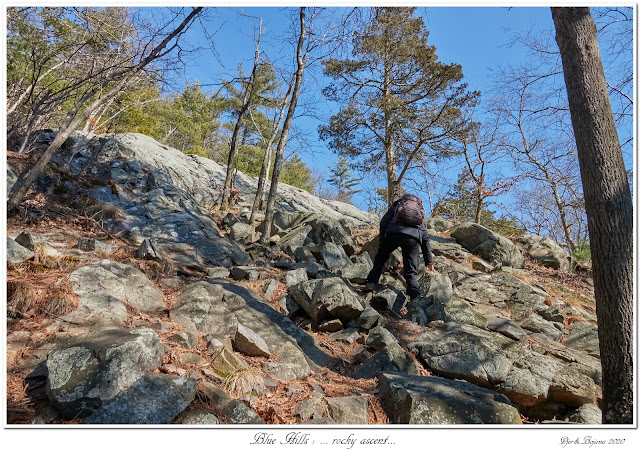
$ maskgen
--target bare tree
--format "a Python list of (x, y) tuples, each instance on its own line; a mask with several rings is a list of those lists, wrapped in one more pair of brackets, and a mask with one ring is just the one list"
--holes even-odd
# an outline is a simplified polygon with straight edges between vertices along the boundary
[(178, 48), (178, 40), (203, 8), (199, 7), (194, 9), (180, 22), (178, 26), (165, 36), (160, 43), (147, 49), (144, 54), (139, 55), (140, 59), (136, 63), (120, 66), (114, 70), (102, 70), (98, 79), (85, 79), (77, 86), (72, 85), (67, 88), (78, 96), (71, 108), (64, 118), (55, 138), (32, 168), (16, 182), (7, 204), (8, 214), (14, 214), (33, 183), (43, 170), (51, 158), (73, 132), (94, 112), (107, 103), (134, 80), (147, 66)]
[(596, 27), (591, 17), (589, 8), (551, 8), (556, 31), (556, 40), (560, 49), (572, 123), (577, 147), (590, 235), (599, 340), (603, 373), (603, 424), (632, 424), (634, 417), (633, 401), (634, 395), (633, 372), (633, 206), (620, 144), (612, 111), (597, 38)]
[(226, 210), (228, 207), (230, 194), (234, 180), (235, 160), (237, 149), (238, 137), (242, 128), (246, 113), (252, 100), (256, 75), (258, 69), (260, 58), (260, 45), (263, 32), (262, 25), (262, 19), (259, 19), (258, 35), (256, 43), (254, 58), (254, 62), (252, 70), (244, 88), (244, 92), (241, 106), (238, 112), (238, 117), (236, 121), (231, 139), (227, 164), (227, 168), (222, 199), (221, 210)]

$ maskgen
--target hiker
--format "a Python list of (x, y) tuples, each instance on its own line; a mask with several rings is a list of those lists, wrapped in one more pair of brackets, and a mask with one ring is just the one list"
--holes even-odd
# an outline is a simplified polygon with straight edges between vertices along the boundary
[(407, 294), (411, 299), (420, 296), (420, 291), (417, 276), (419, 264), (419, 252), (421, 247), (427, 271), (437, 272), (434, 268), (428, 233), (424, 224), (424, 211), (421, 199), (411, 194), (405, 194), (393, 204), (380, 221), (380, 241), (373, 268), (368, 275), (365, 291), (374, 291), (388, 257), (396, 248), (401, 247), (404, 269), (403, 274), (407, 284)]

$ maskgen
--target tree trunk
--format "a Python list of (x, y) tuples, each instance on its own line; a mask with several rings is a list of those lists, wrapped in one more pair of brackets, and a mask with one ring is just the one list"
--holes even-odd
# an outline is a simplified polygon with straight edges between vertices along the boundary
[(259, 48), (261, 39), (261, 31), (256, 46), (254, 58), (254, 64), (243, 98), (243, 102), (239, 112), (239, 115), (235, 125), (231, 140), (227, 166), (225, 182), (223, 190), (222, 203), (220, 209), (225, 211), (228, 207), (230, 194), (233, 184), (235, 164), (235, 159), (237, 151), (237, 140), (243, 125), (244, 116), (251, 102), (257, 68), (259, 60), (260, 52)]
[(603, 424), (633, 424), (633, 249), (633, 209), (631, 195), (611, 107), (597, 40), (595, 24), (591, 18), (589, 8), (551, 8), (556, 30), (556, 38), (561, 55), (584, 192), (590, 239), (600, 347), (603, 375)]
[(294, 84), (293, 80), (289, 84), (288, 90), (284, 98), (278, 117), (277, 121), (274, 122), (271, 135), (266, 146), (264, 158), (259, 176), (257, 189), (253, 204), (249, 223), (253, 225), (258, 210), (262, 210), (264, 201), (265, 182), (269, 177), (270, 168), (272, 157), (272, 146), (280, 126), (284, 117), (285, 106), (293, 89)]
[[(388, 184), (388, 203), (390, 207), (400, 196), (400, 184), (397, 179), (396, 158), (393, 135), (392, 114), (388, 111), (384, 111), (385, 125), (385, 140), (384, 144), (386, 161), (386, 168)], [(386, 110), (389, 106), (390, 88), (390, 68), (387, 67), (387, 61), (385, 61), (384, 87), (383, 102)]]
[(294, 86), (286, 117), (276, 151), (273, 171), (271, 179), (271, 184), (268, 196), (264, 222), (265, 226), (261, 240), (261, 244), (268, 245), (270, 240), (271, 232), (273, 221), (276, 195), (286, 141), (290, 129), (301, 88), (301, 85), (305, 67), (305, 61), (303, 57), (303, 46), (306, 39), (305, 7), (300, 7), (300, 34), (297, 46), (297, 69), (295, 73), (295, 79)]

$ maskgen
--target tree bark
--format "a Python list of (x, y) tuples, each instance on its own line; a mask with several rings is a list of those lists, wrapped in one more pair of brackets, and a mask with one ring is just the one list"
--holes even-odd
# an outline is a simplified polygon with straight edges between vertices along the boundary
[(633, 211), (631, 195), (610, 102), (596, 35), (596, 26), (591, 18), (589, 8), (551, 8), (556, 30), (556, 38), (561, 55), (584, 192), (590, 239), (600, 347), (603, 375), (603, 424), (633, 424), (633, 248)]
[(297, 65), (294, 86), (282, 131), (276, 151), (268, 199), (264, 218), (265, 227), (260, 242), (264, 245), (268, 245), (270, 240), (273, 221), (276, 195), (286, 142), (293, 118), (301, 88), (302, 80), (305, 68), (305, 60), (303, 56), (303, 46), (306, 39), (305, 7), (300, 7), (300, 35), (298, 41), (296, 53)]
[(235, 164), (235, 159), (237, 151), (237, 140), (243, 125), (244, 116), (251, 102), (254, 85), (255, 81), (255, 77), (259, 61), (260, 51), (259, 49), (260, 45), (262, 31), (261, 28), (255, 50), (254, 63), (244, 95), (243, 100), (231, 139), (225, 182), (223, 191), (222, 202), (220, 209), (225, 211), (228, 207), (230, 194), (233, 184)]

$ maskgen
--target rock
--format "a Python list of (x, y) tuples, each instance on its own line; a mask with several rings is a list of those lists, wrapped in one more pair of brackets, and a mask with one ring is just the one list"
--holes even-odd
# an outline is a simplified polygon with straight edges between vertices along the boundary
[(203, 358), (200, 354), (194, 353), (183, 353), (178, 356), (178, 360), (179, 360), (181, 364), (185, 365), (202, 366), (206, 364), (207, 360)]
[(102, 260), (96, 263), (88, 264), (77, 269), (69, 277), (74, 293), (78, 295), (78, 309), (62, 318), (73, 323), (106, 326), (123, 325), (128, 315), (127, 308), (150, 315), (157, 315), (166, 309), (162, 293), (149, 280), (142, 272), (131, 266), (109, 260)]
[(474, 311), (470, 304), (456, 295), (452, 295), (447, 301), (439, 300), (435, 300), (425, 311), (429, 321), (455, 322), (473, 325), (480, 328), (486, 327), (487, 323), (487, 319), (482, 315)]
[(474, 259), (472, 263), (472, 268), (475, 270), (481, 271), (487, 273), (491, 273), (494, 269), (494, 267), (483, 260)]
[(264, 420), (253, 410), (245, 405), (241, 400), (233, 400), (225, 406), (225, 412), (229, 417), (232, 424), (264, 424)]
[(428, 300), (437, 301), (445, 303), (450, 299), (453, 294), (452, 282), (447, 275), (440, 273), (435, 273), (427, 270), (420, 278), (419, 282), (420, 284), (420, 289), (422, 296)]
[(196, 381), (192, 379), (156, 373), (148, 373), (139, 379), (128, 389), (101, 407), (85, 420), (85, 424), (168, 424), (194, 400), (196, 391)]
[(554, 324), (558, 324), (561, 328), (563, 324), (549, 322), (538, 315), (534, 313), (530, 313), (527, 317), (519, 321), (519, 325), (524, 329), (537, 333), (542, 333), (553, 340), (558, 341), (563, 337), (563, 332)]
[(368, 407), (368, 398), (361, 396), (348, 396), (346, 397), (341, 397), (327, 398), (326, 400), (331, 417), (339, 424), (368, 424), (367, 405)]
[(515, 340), (524, 340), (527, 338), (527, 334), (525, 330), (524, 330), (514, 322), (510, 320), (505, 318), (493, 317), (487, 317), (487, 328), (492, 331), (498, 332), (506, 336)]
[(379, 378), (380, 398), (383, 406), (392, 423), (399, 424), (522, 424), (518, 410), (511, 404), (506, 396), (487, 389), (475, 386), (467, 382), (449, 380), (437, 377), (407, 376), (392, 374), (384, 374)]
[(438, 232), (445, 232), (453, 227), (453, 223), (440, 217), (433, 217), (425, 219), (425, 224), (428, 229), (436, 230), (434, 231)]
[(306, 268), (299, 268), (294, 270), (286, 272), (284, 275), (284, 283), (289, 287), (291, 287), (308, 280)]
[(155, 332), (149, 329), (129, 330), (114, 329), (99, 332), (94, 338), (88, 339), (76, 338), (50, 353), (46, 363), (48, 371), (47, 394), (52, 403), (61, 413), (65, 419), (71, 419), (77, 416), (85, 416), (91, 413), (105, 402), (110, 400), (148, 371), (157, 367), (162, 363), (163, 348), (159, 338)]
[(451, 236), (454, 238), (468, 250), (474, 254), (480, 255), (483, 259), (491, 262), (498, 263), (503, 266), (510, 266), (516, 268), (522, 268), (524, 264), (524, 258), (519, 250), (512, 241), (476, 223), (464, 223), (455, 227), (451, 232)]
[(568, 420), (574, 422), (584, 424), (602, 424), (602, 412), (598, 406), (594, 404), (585, 404), (577, 408), (575, 412), (568, 417)]
[(357, 324), (359, 328), (365, 330), (369, 330), (373, 328), (378, 325), (382, 325), (384, 320), (380, 314), (376, 310), (369, 306), (363, 310), (363, 311), (359, 317), (358, 316)]
[(230, 231), (230, 237), (237, 242), (246, 243), (253, 241), (254, 235), (256, 231), (254, 226), (240, 222), (237, 222), (231, 226)]
[(303, 282), (291, 288), (290, 292), (296, 301), (309, 315), (315, 322), (319, 323), (326, 319), (336, 318), (341, 320), (347, 322), (358, 317), (364, 309), (360, 303), (358, 296), (350, 290), (344, 282), (339, 278), (330, 278)]
[(339, 273), (342, 278), (358, 284), (366, 283), (368, 275), (372, 268), (372, 266), (367, 263), (361, 262), (356, 263), (351, 263), (344, 266), (339, 272)]
[(226, 378), (234, 374), (239, 371), (249, 368), (244, 360), (229, 349), (225, 347), (212, 359), (211, 367), (217, 375)]
[(262, 287), (265, 299), (270, 299), (273, 295), (278, 286), (278, 282), (274, 279), (269, 279), (264, 283)]
[(159, 251), (155, 245), (152, 240), (145, 239), (139, 247), (136, 252), (136, 257), (140, 259), (162, 261), (162, 257)]
[(256, 357), (264, 357), (269, 358), (271, 355), (271, 351), (266, 343), (260, 336), (250, 329), (239, 323), (233, 341), (234, 350), (235, 350), (249, 356)]
[(407, 354), (401, 346), (395, 343), (390, 343), (379, 351), (372, 357), (366, 361), (355, 370), (353, 377), (357, 379), (368, 379), (376, 377), (381, 373), (388, 372), (400, 373), (412, 375), (419, 375), (420, 373), (417, 365)]
[(204, 282), (188, 284), (176, 299), (170, 312), (171, 319), (179, 324), (183, 325), (193, 332), (216, 335), (234, 334), (238, 325), (237, 319), (223, 301), (226, 292), (221, 286)]
[(337, 319), (332, 319), (334, 320), (328, 320), (323, 322), (318, 325), (318, 330), (322, 332), (335, 332), (339, 331), (343, 329), (343, 325), (341, 321)]
[(279, 299), (278, 304), (282, 312), (290, 318), (297, 314), (297, 313), (301, 311), (301, 307), (300, 306), (291, 295), (287, 294), (288, 295), (283, 296)]
[(234, 267), (230, 269), (230, 273), (231, 277), (235, 280), (243, 280), (256, 281), (260, 279), (260, 272), (258, 268), (254, 267), (243, 266), (241, 267)]
[(33, 252), (17, 243), (16, 241), (8, 237), (7, 238), (7, 261), (14, 265), (18, 265), (24, 262), (24, 261), (32, 259), (35, 255)]
[(33, 237), (30, 232), (26, 231), (22, 231), (15, 239), (15, 243), (16, 242), (27, 249), (33, 251), (34, 249), (34, 245), (35, 243)]
[(408, 299), (405, 293), (400, 290), (393, 288), (386, 288), (375, 293), (371, 301), (372, 306), (383, 309), (387, 309), (397, 313), (402, 309)]
[(571, 257), (571, 255), (550, 238), (526, 234), (517, 239), (517, 243), (521, 245), (525, 251), (525, 255), (532, 260), (543, 266), (549, 267), (558, 270), (567, 271), (571, 270), (575, 266), (575, 262)]
[(167, 338), (170, 341), (176, 343), (182, 347), (188, 349), (196, 348), (198, 344), (198, 340), (194, 334), (188, 331), (184, 331), (172, 335)]
[(312, 400), (308, 399), (299, 402), (295, 409), (294, 414), (299, 417), (304, 421), (312, 419), (321, 419), (324, 415), (324, 408), (316, 402)]
[(222, 267), (218, 267), (214, 268), (210, 268), (207, 273), (208, 277), (215, 278), (225, 278), (230, 276), (230, 271), (228, 268)]
[(365, 344), (370, 347), (377, 351), (382, 349), (386, 346), (398, 343), (396, 339), (393, 334), (383, 327), (377, 326), (369, 331), (369, 333), (366, 338)]
[(97, 247), (96, 240), (92, 238), (81, 238), (78, 242), (73, 248), (78, 249), (85, 252), (89, 252), (97, 250)]
[(343, 248), (331, 242), (328, 242), (323, 244), (316, 255), (319, 260), (323, 262), (324, 266), (330, 271), (336, 274), (344, 268), (352, 264), (350, 259), (348, 257)]
[(270, 377), (277, 380), (290, 380), (303, 379), (309, 375), (309, 370), (308, 366), (304, 367), (304, 366), (291, 363), (265, 362), (263, 364), (263, 369), (267, 374)]
[(427, 314), (427, 310), (431, 304), (430, 304), (429, 300), (422, 297), (417, 297), (410, 300), (407, 305), (407, 310), (406, 319), (415, 323), (422, 326), (426, 325), (430, 322), (429, 317)]
[(351, 344), (356, 341), (359, 337), (358, 329), (350, 328), (337, 332), (333, 333), (328, 337), (332, 341), (339, 342), (347, 344)]
[(576, 407), (585, 404), (595, 404), (597, 399), (598, 388), (593, 380), (589, 377), (580, 373), (571, 367), (565, 366), (554, 374), (549, 391), (549, 398), (553, 401)]
[(218, 418), (213, 414), (203, 409), (199, 408), (193, 408), (188, 410), (182, 415), (179, 423), (186, 425), (206, 425), (219, 424)]
[(571, 324), (571, 329), (568, 337), (566, 341), (566, 346), (582, 351), (594, 357), (600, 358), (600, 352), (597, 326), (587, 322), (577, 321)]

